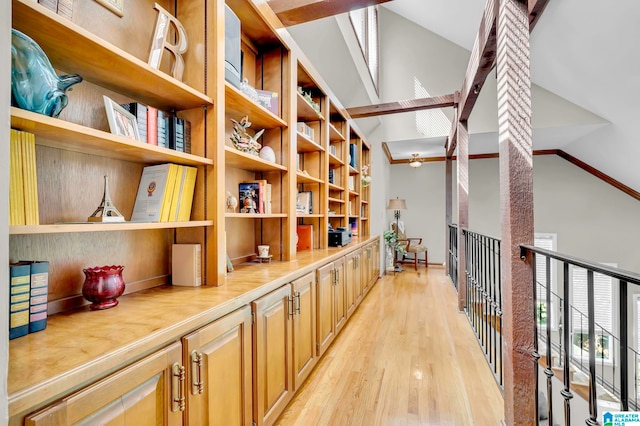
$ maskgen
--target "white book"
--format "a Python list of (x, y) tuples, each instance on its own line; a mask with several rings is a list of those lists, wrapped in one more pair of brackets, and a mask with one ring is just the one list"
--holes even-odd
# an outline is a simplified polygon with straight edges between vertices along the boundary
[(172, 251), (172, 285), (183, 286), (193, 286), (191, 287), (201, 286), (201, 244), (173, 244)]
[(165, 194), (168, 189), (169, 172), (171, 168), (171, 163), (145, 167), (142, 174), (131, 219), (132, 222), (160, 222), (162, 207), (165, 199)]

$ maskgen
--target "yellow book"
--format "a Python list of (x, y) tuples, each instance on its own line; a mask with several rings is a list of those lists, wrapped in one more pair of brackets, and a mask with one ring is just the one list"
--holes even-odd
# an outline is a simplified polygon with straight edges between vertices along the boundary
[(182, 186), (183, 186), (186, 169), (186, 167), (182, 165), (178, 165), (175, 182), (172, 195), (170, 208), (169, 217), (168, 221), (178, 221), (178, 213), (181, 197)]
[(197, 167), (190, 167), (186, 166), (185, 168), (186, 170), (185, 181), (183, 185), (179, 209), (178, 217), (178, 221), (189, 221), (191, 216), (191, 211), (193, 200), (196, 180), (197, 174)]
[(174, 164), (170, 164), (162, 203), (160, 213), (160, 218), (159, 222), (168, 222), (171, 207), (171, 203), (176, 177), (177, 177), (178, 165)]
[(22, 153), (20, 132), (12, 128), (10, 142), (10, 225), (25, 225), (24, 193), (24, 189), (22, 169)]
[(35, 152), (35, 135), (28, 132), (20, 132), (22, 143), (22, 163), (24, 191), (25, 219), (27, 225), (39, 225), (39, 219), (37, 185), (36, 163)]

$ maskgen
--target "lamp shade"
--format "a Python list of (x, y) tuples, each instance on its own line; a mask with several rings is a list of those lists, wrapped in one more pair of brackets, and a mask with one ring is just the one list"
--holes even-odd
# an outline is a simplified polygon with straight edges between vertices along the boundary
[(396, 198), (397, 199), (390, 199), (387, 208), (387, 210), (407, 210), (406, 202), (404, 199), (400, 199)]

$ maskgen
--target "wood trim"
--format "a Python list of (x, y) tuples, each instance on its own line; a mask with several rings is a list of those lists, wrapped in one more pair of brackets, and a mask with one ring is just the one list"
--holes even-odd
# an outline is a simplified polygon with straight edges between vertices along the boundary
[(272, 0), (268, 4), (276, 14), (284, 26), (290, 26), (344, 13), (350, 11), (388, 2), (389, 0)]
[(364, 106), (347, 108), (347, 112), (352, 119), (372, 117), (382, 115), (401, 113), (430, 109), (450, 107), (455, 106), (455, 93), (446, 95), (424, 98), (404, 100), (393, 102)]
[[(483, 159), (494, 158), (499, 158), (499, 153), (485, 153), (483, 154), (469, 154), (469, 160)], [(555, 149), (549, 149), (547, 150), (537, 150), (533, 151), (533, 155), (553, 155), (555, 154), (560, 155), (561, 150)], [(418, 158), (423, 162), (435, 162), (444, 161), (448, 158), (445, 156), (440, 156), (436, 157), (430, 157)], [(405, 163), (407, 164), (411, 161), (408, 159), (397, 159), (399, 160), (390, 159), (390, 164), (401, 164)], [(457, 161), (457, 156), (454, 155), (450, 157), (453, 161)], [(387, 145), (384, 141), (382, 145)], [(388, 149), (383, 146), (383, 149)]]
[(542, 13), (545, 9), (549, 2), (549, 0), (529, 0), (528, 4), (529, 16), (529, 29), (531, 33), (539, 20)]
[(569, 154), (561, 150), (557, 150), (557, 155), (573, 164), (596, 177), (620, 190), (630, 196), (639, 201), (640, 201), (640, 193), (608, 175), (596, 169), (588, 164)]

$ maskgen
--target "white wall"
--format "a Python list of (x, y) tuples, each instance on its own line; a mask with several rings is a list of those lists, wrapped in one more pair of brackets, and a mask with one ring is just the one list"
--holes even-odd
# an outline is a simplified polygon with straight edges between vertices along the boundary
[[(640, 251), (637, 244), (640, 239), (640, 202), (555, 155), (534, 156), (534, 226), (536, 232), (556, 233), (559, 252), (594, 261), (615, 263), (622, 269), (640, 272)], [(444, 259), (444, 162), (424, 163), (419, 169), (412, 169), (406, 164), (391, 166), (390, 185), (390, 196), (407, 199), (408, 209), (402, 216), (410, 235), (424, 237), (428, 245), (430, 262), (442, 263)], [(500, 214), (498, 158), (470, 160), (469, 226), (471, 230), (500, 238)], [(454, 204), (453, 221), (457, 220), (455, 196), (456, 181), (454, 161)]]
[[(4, 82), (0, 87), (0, 104), (6, 107), (0, 108), (0, 135), (4, 135), (0, 144), (0, 186), (3, 190), (0, 199), (0, 264), (7, 265), (9, 261), (8, 248), (9, 238), (8, 234), (9, 166), (9, 129), (10, 117), (9, 110), (6, 106), (10, 104), (10, 58), (11, 1), (2, 1), (0, 5), (0, 47), (0, 58), (6, 58), (0, 62), (0, 80)], [(7, 313), (9, 309), (7, 297), (0, 297), (0, 312), (4, 313), (0, 318), (0, 423), (4, 424), (8, 423), (7, 382), (8, 358), (8, 317)], [(9, 295), (8, 286), (8, 270), (5, 266), (4, 273), (0, 274), (0, 287), (5, 295)]]

